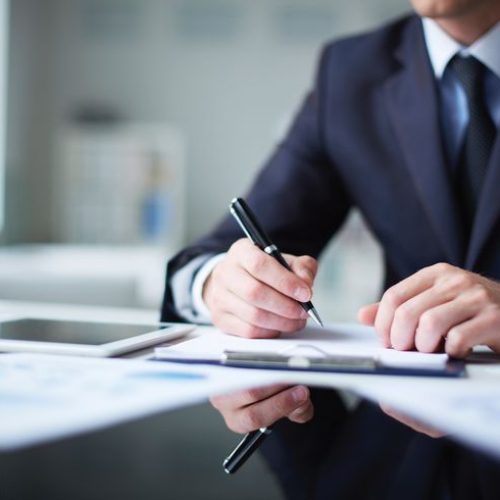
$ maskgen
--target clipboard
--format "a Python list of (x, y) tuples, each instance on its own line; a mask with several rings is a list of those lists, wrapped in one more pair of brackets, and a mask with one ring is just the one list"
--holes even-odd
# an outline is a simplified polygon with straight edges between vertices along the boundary
[(348, 373), (379, 375), (413, 376), (436, 377), (447, 377), (458, 378), (466, 376), (465, 364), (464, 360), (450, 359), (441, 368), (412, 366), (406, 367), (385, 365), (372, 357), (366, 356), (354, 356), (330, 355), (322, 357), (311, 357), (300, 355), (286, 355), (273, 353), (230, 351), (224, 351), (220, 364), (226, 366), (244, 368), (266, 369), (321, 372)]
[(411, 365), (407, 366), (385, 364), (373, 356), (336, 355), (328, 354), (315, 346), (305, 345), (298, 345), (293, 348), (278, 352), (225, 350), (219, 358), (212, 358), (186, 353), (182, 355), (177, 354), (172, 351), (172, 355), (168, 355), (169, 351), (161, 348), (156, 350), (156, 357), (152, 360), (196, 364), (207, 364), (249, 369), (284, 370), (314, 372), (323, 372), (356, 374), (405, 376), (458, 378), (466, 376), (466, 366), (464, 360), (450, 358), (446, 362), (439, 366), (434, 365), (426, 366)]

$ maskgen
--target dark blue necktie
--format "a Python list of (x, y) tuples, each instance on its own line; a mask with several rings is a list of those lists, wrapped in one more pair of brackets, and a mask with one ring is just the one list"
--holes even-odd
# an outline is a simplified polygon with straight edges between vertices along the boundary
[(496, 128), (487, 108), (484, 96), (484, 78), (487, 68), (478, 60), (472, 56), (464, 57), (456, 55), (449, 63), (465, 92), (467, 99), (469, 118), (456, 172), (456, 183), (460, 206), (463, 207), (463, 212), (467, 234), (470, 234), (481, 190), (496, 134)]

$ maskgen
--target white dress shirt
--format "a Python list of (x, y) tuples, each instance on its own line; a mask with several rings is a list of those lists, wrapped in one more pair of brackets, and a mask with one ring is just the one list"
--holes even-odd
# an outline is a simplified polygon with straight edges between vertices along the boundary
[[(465, 92), (452, 70), (447, 70), (448, 63), (456, 54), (474, 56), (490, 70), (485, 77), (485, 98), (487, 107), (496, 126), (500, 127), (500, 22), (484, 35), (468, 47), (462, 45), (451, 37), (432, 19), (422, 18), (426, 45), (435, 76), (439, 86), (441, 123), (445, 146), (452, 165), (456, 163), (469, 119)], [(186, 320), (197, 323), (211, 323), (210, 313), (203, 300), (202, 295), (204, 283), (215, 266), (226, 254), (201, 256), (176, 272), (171, 282), (174, 300), (177, 310)]]
[(473, 56), (485, 65), (489, 70), (485, 76), (485, 103), (497, 128), (500, 126), (500, 23), (498, 23), (484, 35), (468, 47), (462, 45), (447, 34), (433, 19), (423, 18), (423, 27), (428, 53), (439, 88), (441, 125), (444, 142), (451, 165), (456, 165), (469, 119), (469, 115), (466, 94), (456, 76), (447, 66), (451, 59), (458, 54), (465, 56)]

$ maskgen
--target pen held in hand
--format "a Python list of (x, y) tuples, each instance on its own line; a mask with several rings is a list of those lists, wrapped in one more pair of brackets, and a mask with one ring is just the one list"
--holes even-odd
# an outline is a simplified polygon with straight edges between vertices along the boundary
[(224, 460), (223, 465), (224, 471), (228, 474), (234, 474), (247, 460), (259, 446), (264, 439), (272, 432), (272, 427), (264, 427), (246, 434), (237, 446), (228, 457)]
[[(276, 245), (272, 243), (270, 239), (243, 198), (236, 198), (232, 200), (229, 208), (231, 213), (238, 223), (248, 238), (257, 246), (280, 263), (283, 266), (290, 271), (292, 270), (278, 249)], [(319, 326), (323, 327), (323, 323), (317, 311), (310, 300), (306, 302), (299, 302), (303, 308), (308, 314)]]

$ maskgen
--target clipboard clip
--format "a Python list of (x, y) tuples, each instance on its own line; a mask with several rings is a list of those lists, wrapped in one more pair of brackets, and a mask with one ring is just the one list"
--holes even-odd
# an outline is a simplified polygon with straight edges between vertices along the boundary
[(280, 352), (246, 351), (239, 351), (225, 350), (222, 356), (221, 363), (226, 366), (260, 368), (303, 370), (336, 371), (340, 370), (349, 372), (372, 371), (376, 369), (378, 365), (375, 358), (367, 356), (339, 355), (331, 355), (319, 348), (315, 346), (304, 344), (288, 347)]

